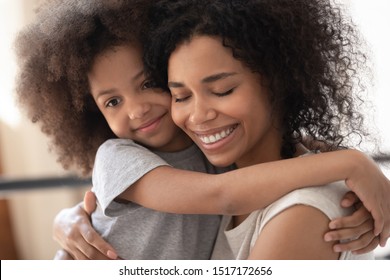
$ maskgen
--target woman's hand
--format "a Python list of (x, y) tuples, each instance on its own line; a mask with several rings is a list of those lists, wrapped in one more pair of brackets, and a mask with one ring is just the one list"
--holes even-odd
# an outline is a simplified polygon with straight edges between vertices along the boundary
[(349, 240), (349, 241), (341, 243), (337, 243), (333, 248), (335, 252), (350, 251), (357, 254), (361, 254), (369, 252), (375, 249), (379, 243), (379, 237), (375, 236), (374, 231), (374, 221), (371, 215), (361, 203), (358, 197), (352, 192), (348, 192), (340, 204), (344, 207), (350, 207), (355, 205), (356, 210), (352, 215), (335, 219), (329, 223), (329, 228), (333, 230), (326, 233), (324, 237), (325, 241), (332, 242), (332, 241)]
[(374, 235), (379, 237), (379, 242), (382, 247), (384, 247), (390, 235), (390, 182), (383, 173), (375, 162), (369, 157), (361, 153), (361, 156), (357, 160), (358, 166), (346, 181), (347, 186), (357, 195), (364, 206), (371, 215), (374, 220)]
[(80, 203), (74, 207), (62, 210), (55, 218), (53, 228), (53, 237), (55, 241), (57, 241), (66, 252), (57, 252), (56, 259), (58, 254), (62, 255), (67, 252), (73, 259), (83, 260), (88, 259), (117, 259), (117, 255), (114, 250), (93, 228), (90, 221), (90, 214), (96, 209), (96, 196), (91, 192), (87, 192), (84, 199), (85, 210)]
[(54, 259), (55, 260), (74, 260), (72, 256), (69, 253), (62, 249), (61, 249), (57, 251), (55, 256)]

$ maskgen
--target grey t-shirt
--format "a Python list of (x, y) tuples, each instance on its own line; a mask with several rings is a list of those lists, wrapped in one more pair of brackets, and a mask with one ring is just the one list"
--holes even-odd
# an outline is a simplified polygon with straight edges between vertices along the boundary
[(93, 188), (98, 200), (98, 207), (92, 216), (92, 222), (95, 229), (114, 247), (121, 258), (126, 259), (209, 259), (211, 254), (220, 223), (220, 217), (215, 215), (185, 215), (164, 213), (145, 208), (132, 202), (124, 203), (119, 203), (113, 200), (135, 182), (148, 172), (159, 166), (170, 165), (176, 168), (211, 173), (219, 173), (227, 170), (217, 169), (210, 164), (198, 148), (194, 145), (182, 151), (173, 153), (154, 153), (130, 140), (122, 139), (111, 139), (102, 144), (97, 153), (92, 177), (93, 183)]

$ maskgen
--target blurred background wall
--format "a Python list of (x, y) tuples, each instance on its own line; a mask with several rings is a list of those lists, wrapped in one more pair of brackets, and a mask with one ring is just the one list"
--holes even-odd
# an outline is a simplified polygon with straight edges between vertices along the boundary
[[(62, 176), (69, 175), (56, 163), (55, 156), (48, 151), (47, 141), (38, 128), (30, 123), (18, 109), (14, 102), (13, 90), (14, 86), (14, 76), (16, 69), (12, 46), (16, 32), (33, 19), (35, 9), (42, 0), (0, 0), (0, 171), (0, 177), (11, 178), (34, 178), (52, 176)], [(57, 248), (56, 244), (52, 239), (51, 231), (53, 218), (62, 208), (72, 206), (81, 201), (84, 192), (89, 186), (73, 188), (65, 186), (55, 188), (29, 189), (27, 185), (25, 190), (11, 191), (0, 191), (0, 259), (52, 259)], [(375, 66), (375, 86), (369, 91), (376, 106), (373, 112), (377, 121), (371, 123), (377, 127), (383, 137), (382, 148), (386, 151), (390, 151), (390, 127), (387, 122), (390, 118), (389, 108), (390, 102), (387, 96), (390, 91), (389, 81), (390, 49), (390, 43), (387, 35), (390, 24), (390, 18), (386, 15), (390, 8), (389, 1), (374, 0), (370, 1), (362, 0), (338, 0), (349, 6), (352, 13), (369, 42), (373, 55)]]
[[(55, 155), (48, 151), (48, 143), (46, 137), (40, 132), (39, 128), (31, 123), (18, 111), (13, 99), (14, 77), (16, 67), (12, 47), (16, 32), (22, 27), (33, 19), (35, 9), (42, 0), (0, 0), (0, 82), (0, 162), (1, 166), (0, 175), (7, 178), (32, 178), (62, 176), (68, 175), (56, 161)], [(29, 189), (28, 185), (25, 190), (0, 192), (0, 214), (1, 224), (0, 259), (12, 258), (29, 259), (52, 259), (58, 246), (52, 239), (52, 222), (55, 215), (63, 208), (72, 206), (81, 201), (86, 187), (71, 188), (66, 186), (55, 188)]]

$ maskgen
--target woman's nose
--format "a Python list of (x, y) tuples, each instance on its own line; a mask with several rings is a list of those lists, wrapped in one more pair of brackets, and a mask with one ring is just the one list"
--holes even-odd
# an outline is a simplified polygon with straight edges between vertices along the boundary
[(210, 120), (211, 120), (215, 119), (217, 115), (216, 111), (207, 101), (203, 100), (196, 100), (193, 104), (193, 105), (190, 109), (190, 114), (189, 121), (194, 124), (201, 124)]

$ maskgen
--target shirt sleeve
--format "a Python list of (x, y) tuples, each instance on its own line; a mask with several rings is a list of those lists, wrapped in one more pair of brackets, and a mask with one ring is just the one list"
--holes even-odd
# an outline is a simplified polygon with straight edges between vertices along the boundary
[(160, 166), (165, 166), (170, 165), (155, 154), (142, 146), (138, 145), (131, 140), (123, 139), (111, 139), (102, 144), (99, 148), (97, 152), (92, 176), (93, 190), (96, 195), (99, 204), (105, 214), (109, 214), (108, 208), (111, 204), (113, 211), (120, 212), (121, 204), (114, 203), (114, 199), (138, 180), (147, 173)]
[(299, 204), (313, 207), (320, 210), (322, 212), (330, 219), (332, 219), (350, 214), (354, 210), (351, 208), (344, 208), (340, 206), (341, 200), (348, 189), (342, 181), (329, 184), (325, 186), (304, 188), (296, 190), (286, 195), (265, 209), (263, 218), (262, 227), (270, 220), (277, 215), (288, 208)]

